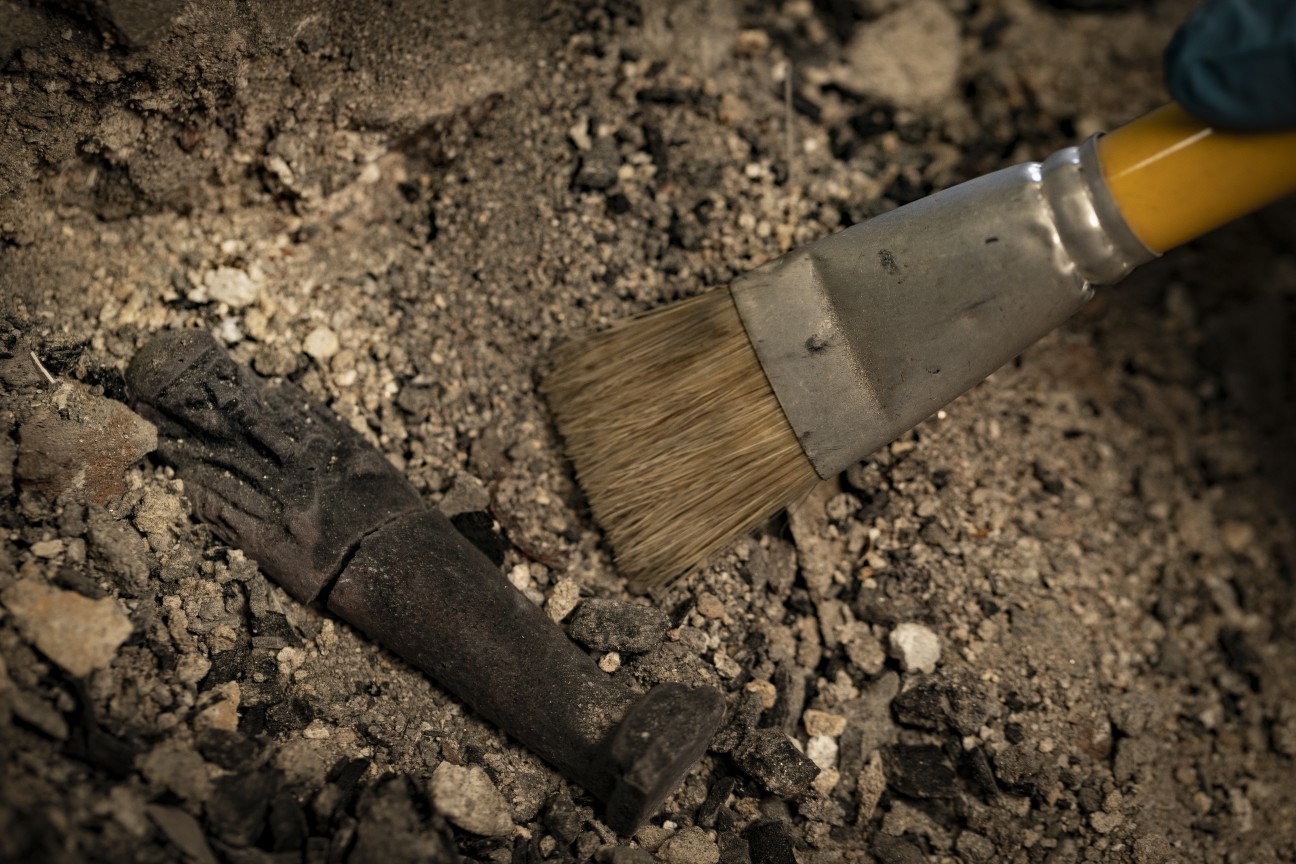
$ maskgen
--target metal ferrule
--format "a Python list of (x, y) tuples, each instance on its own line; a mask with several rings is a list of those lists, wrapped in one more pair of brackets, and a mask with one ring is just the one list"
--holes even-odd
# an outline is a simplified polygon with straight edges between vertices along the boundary
[(1092, 296), (1092, 285), (1114, 283), (1155, 256), (1130, 231), (1106, 188), (1092, 138), (1083, 145), (1060, 150), (1042, 163), (1025, 163), (955, 186), (793, 251), (735, 281), (732, 292), (747, 333), (783, 409), (819, 476), (829, 478), (903, 433), (989, 375), (1069, 317)]

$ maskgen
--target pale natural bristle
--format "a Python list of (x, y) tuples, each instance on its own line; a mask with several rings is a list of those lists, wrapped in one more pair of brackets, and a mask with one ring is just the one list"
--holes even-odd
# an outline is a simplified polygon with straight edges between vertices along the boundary
[(787, 420), (755, 355), (728, 290), (717, 290), (631, 320), (560, 349), (545, 388), (561, 434), (594, 515), (611, 543), (618, 565), (634, 587), (644, 589), (662, 583), (702, 563), (711, 553), (809, 491), (818, 479)]

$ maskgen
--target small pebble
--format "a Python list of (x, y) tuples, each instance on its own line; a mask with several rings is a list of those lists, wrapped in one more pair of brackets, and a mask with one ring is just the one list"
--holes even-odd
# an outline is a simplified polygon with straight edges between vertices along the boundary
[(833, 738), (826, 735), (817, 735), (810, 737), (806, 747), (806, 756), (812, 760), (820, 769), (834, 769), (837, 763), (838, 751), (838, 744)]
[(892, 654), (898, 658), (903, 670), (929, 673), (933, 672), (941, 656), (941, 645), (939, 637), (930, 629), (917, 623), (901, 623), (892, 630), (889, 639)]
[(851, 663), (868, 675), (878, 675), (884, 667), (886, 659), (886, 653), (877, 638), (866, 632), (856, 634), (846, 645), (846, 654)]
[(570, 579), (560, 579), (550, 592), (545, 605), (545, 611), (553, 621), (560, 622), (568, 616), (576, 608), (580, 601), (580, 589), (578, 583)]
[(765, 710), (771, 709), (776, 703), (778, 696), (778, 691), (775, 685), (767, 680), (758, 679), (750, 682), (746, 685), (745, 690), (754, 693), (759, 697), (761, 706)]
[(658, 858), (666, 864), (718, 864), (720, 857), (718, 845), (710, 838), (705, 830), (695, 825), (684, 828), (663, 842), (657, 852)]
[(483, 836), (501, 836), (512, 832), (513, 824), (506, 801), (479, 765), (461, 766), (442, 761), (435, 770), (430, 781), (430, 792), (437, 809), (456, 825), (466, 831)]
[(722, 602), (713, 594), (709, 592), (703, 592), (697, 597), (696, 606), (698, 612), (704, 617), (710, 619), (719, 619), (723, 617), (725, 613), (725, 608)]
[(618, 670), (621, 665), (621, 658), (619, 653), (613, 651), (606, 654), (598, 661), (599, 668), (608, 673), (612, 673)]
[(320, 326), (311, 331), (304, 339), (302, 349), (305, 353), (318, 361), (326, 360), (338, 352), (340, 345), (337, 335), (328, 327)]
[(32, 544), (31, 549), (32, 553), (40, 558), (49, 559), (55, 558), (62, 554), (64, 548), (64, 544), (62, 540), (57, 538), (52, 540), (42, 541)]
[(809, 709), (804, 712), (802, 720), (808, 735), (813, 736), (823, 736), (836, 737), (841, 735), (845, 730), (846, 720), (844, 716), (815, 709)]
[(1119, 826), (1124, 818), (1118, 813), (1109, 813), (1101, 811), (1091, 814), (1090, 819), (1090, 823), (1094, 830), (1100, 834), (1107, 834)]
[(233, 308), (242, 308), (255, 302), (259, 293), (258, 286), (245, 271), (236, 268), (219, 267), (206, 273), (202, 279), (208, 300), (224, 303)]

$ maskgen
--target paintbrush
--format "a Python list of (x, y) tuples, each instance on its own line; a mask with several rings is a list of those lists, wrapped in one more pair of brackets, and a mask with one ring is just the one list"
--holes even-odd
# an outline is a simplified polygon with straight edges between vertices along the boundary
[(643, 591), (697, 566), (716, 550), (915, 425), (1007, 362), (1085, 305), (1097, 285), (1111, 285), (1159, 254), (1296, 190), (1296, 132), (1246, 133), (1214, 129), (1172, 104), (1085, 143), (960, 184), (800, 248), (737, 279), (731, 286), (625, 321), (559, 349), (544, 388), (582, 488), (631, 587)]

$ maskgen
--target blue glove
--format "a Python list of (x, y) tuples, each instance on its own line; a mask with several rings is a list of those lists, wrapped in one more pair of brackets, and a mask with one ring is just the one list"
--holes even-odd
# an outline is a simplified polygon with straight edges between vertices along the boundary
[(1189, 113), (1214, 125), (1249, 130), (1272, 130), (1296, 127), (1296, 0), (1209, 0), (1177, 31), (1165, 54), (1166, 82), (1171, 95)]

